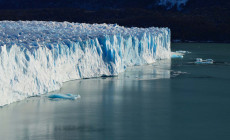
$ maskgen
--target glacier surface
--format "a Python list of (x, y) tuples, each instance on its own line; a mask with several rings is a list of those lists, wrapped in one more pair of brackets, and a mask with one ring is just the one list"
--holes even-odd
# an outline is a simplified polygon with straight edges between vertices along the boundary
[(117, 75), (122, 72), (124, 72), (127, 67), (137, 65), (149, 64), (154, 62), (158, 59), (170, 59), (171, 55), (170, 40), (170, 29), (166, 28), (135, 28), (137, 27), (127, 28), (113, 24), (88, 24), (80, 23), (58, 22), (28, 21), (1, 21), (0, 24), (0, 106), (6, 105), (26, 98), (27, 97), (34, 96), (60, 89), (62, 83), (71, 80), (85, 78), (99, 77), (103, 75)]

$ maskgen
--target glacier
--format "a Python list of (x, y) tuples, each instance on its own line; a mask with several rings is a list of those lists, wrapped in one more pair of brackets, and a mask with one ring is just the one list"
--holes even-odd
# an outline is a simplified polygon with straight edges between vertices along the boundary
[(157, 59), (170, 59), (171, 55), (170, 40), (171, 34), (169, 28), (157, 28), (153, 27), (147, 28), (138, 28), (136, 27), (128, 28), (114, 24), (90, 24), (80, 23), (58, 22), (32, 21), (0, 21), (0, 106), (2, 106), (33, 96), (39, 95), (60, 89), (63, 83), (64, 82), (77, 79), (86, 78), (99, 77), (105, 75), (109, 76), (118, 74), (125, 71), (126, 68), (132, 66), (154, 63)]

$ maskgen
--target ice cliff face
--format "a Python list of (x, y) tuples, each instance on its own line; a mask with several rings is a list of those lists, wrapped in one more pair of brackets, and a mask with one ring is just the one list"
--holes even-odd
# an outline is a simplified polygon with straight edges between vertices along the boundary
[(96, 24), (85, 24), (62, 22), (64, 23), (54, 22), (22, 21), (15, 22), (9, 21), (2, 21), (0, 24), (0, 106), (2, 106), (28, 97), (46, 93), (60, 88), (63, 82), (70, 80), (83, 78), (98, 77), (104, 75), (116, 75), (124, 71), (128, 66), (147, 64), (155, 62), (158, 59), (165, 59), (170, 58), (171, 53), (170, 46), (170, 30), (167, 28), (126, 28), (118, 25)]

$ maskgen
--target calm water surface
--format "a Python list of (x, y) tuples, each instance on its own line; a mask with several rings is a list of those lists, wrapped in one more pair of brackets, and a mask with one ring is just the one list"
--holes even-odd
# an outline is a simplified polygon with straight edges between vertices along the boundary
[[(199, 140), (230, 140), (230, 44), (194, 44), (172, 44), (172, 50), (186, 50), (192, 52), (181, 59), (177, 59), (160, 61), (152, 65), (131, 68), (117, 77), (89, 79), (72, 81), (64, 84), (63, 89), (54, 93), (64, 93), (81, 94), (81, 99), (74, 101), (68, 101), (64, 100), (56, 101), (49, 100), (46, 95), (39, 97), (35, 97), (0, 108), (0, 140), (19, 140), (36, 139), (40, 140), (59, 139), (77, 139), (82, 140), (86, 139), (101, 140)], [(212, 58), (216, 63), (212, 65), (197, 65), (193, 64), (195, 58)]]

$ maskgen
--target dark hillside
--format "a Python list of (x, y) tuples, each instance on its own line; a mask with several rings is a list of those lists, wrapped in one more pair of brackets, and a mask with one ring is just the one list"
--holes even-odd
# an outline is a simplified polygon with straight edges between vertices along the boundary
[(184, 41), (188, 40), (195, 41), (205, 41), (226, 42), (230, 42), (230, 1), (224, 0), (190, 0), (178, 11), (176, 6), (168, 10), (166, 7), (157, 5), (157, 1), (151, 0), (143, 0), (139, 1), (131, 0), (83, 0), (31, 0), (20, 0), (16, 1), (10, 0), (0, 0), (0, 20), (35, 20), (58, 21), (83, 22), (90, 23), (117, 23), (121, 25), (130, 27), (134, 26), (141, 27), (148, 27), (152, 26), (163, 27), (169, 27), (172, 31), (172, 38), (176, 40), (177, 39)]

